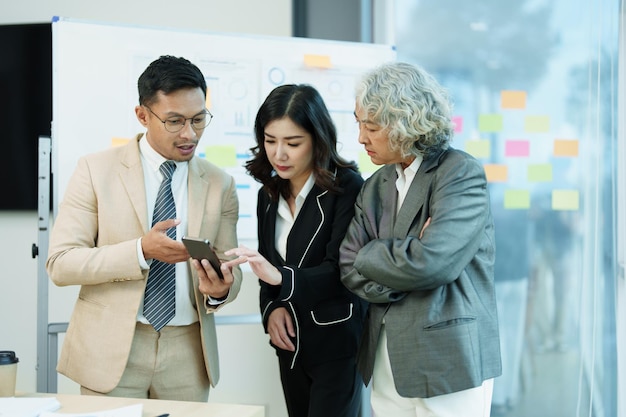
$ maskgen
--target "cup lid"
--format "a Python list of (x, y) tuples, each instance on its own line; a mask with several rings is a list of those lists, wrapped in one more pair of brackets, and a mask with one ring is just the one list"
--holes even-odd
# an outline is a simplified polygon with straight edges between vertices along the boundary
[(0, 365), (14, 364), (15, 363), (19, 362), (19, 360), (16, 356), (14, 351), (0, 351)]

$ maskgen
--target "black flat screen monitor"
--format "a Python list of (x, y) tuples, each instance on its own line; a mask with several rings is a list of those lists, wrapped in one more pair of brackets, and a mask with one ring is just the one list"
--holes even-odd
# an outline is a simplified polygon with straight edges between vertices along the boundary
[(22, 24), (0, 25), (0, 45), (2, 45), (2, 58), (0, 58), (0, 137), (2, 142), (0, 164), (0, 177), (4, 197), (0, 199), (0, 210), (37, 210), (38, 192), (38, 148), (39, 136), (51, 136), (52, 104), (52, 35), (50, 22), (40, 24)]

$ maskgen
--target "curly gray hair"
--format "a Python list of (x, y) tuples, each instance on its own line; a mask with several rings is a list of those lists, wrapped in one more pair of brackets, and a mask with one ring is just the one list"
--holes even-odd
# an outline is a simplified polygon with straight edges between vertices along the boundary
[(387, 130), (390, 149), (401, 153), (402, 157), (421, 154), (426, 157), (448, 147), (454, 131), (454, 127), (451, 119), (452, 105), (447, 92), (432, 76), (420, 67), (402, 62), (392, 62), (384, 64), (365, 74), (356, 89), (356, 104), (366, 112), (368, 119)]

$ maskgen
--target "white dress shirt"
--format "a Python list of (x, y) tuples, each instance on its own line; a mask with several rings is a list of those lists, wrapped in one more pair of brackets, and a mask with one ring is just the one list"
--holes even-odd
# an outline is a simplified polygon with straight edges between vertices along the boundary
[(279, 198), (276, 222), (275, 241), (275, 245), (276, 249), (284, 260), (286, 260), (287, 239), (297, 216), (308, 194), (314, 186), (315, 182), (314, 175), (311, 173), (309, 177), (300, 191), (295, 200), (295, 210), (293, 216), (286, 200), (281, 195)]
[(407, 194), (411, 184), (423, 160), (423, 156), (418, 155), (414, 160), (407, 168), (403, 169), (400, 163), (396, 164), (396, 171), (398, 175), (396, 182), (396, 187), (398, 192), (397, 207), (397, 211), (398, 213), (402, 205)]
[[(176, 313), (174, 317), (167, 325), (172, 326), (188, 325), (198, 320), (193, 289), (190, 284), (191, 280), (188, 270), (187, 262), (176, 263)], [(151, 147), (144, 136), (140, 141), (141, 162), (143, 166), (148, 212), (148, 224), (152, 224), (154, 207), (159, 188), (163, 178), (160, 169), (161, 164), (166, 160)], [(188, 176), (188, 162), (176, 162), (176, 169), (172, 177), (171, 185), (176, 207), (177, 218), (182, 221), (176, 228), (176, 238), (179, 242), (187, 232), (188, 192), (187, 184)], [(148, 269), (152, 260), (146, 260), (143, 255), (140, 238), (137, 242), (137, 253), (140, 264), (143, 269)], [(148, 325), (147, 319), (143, 316), (143, 299), (138, 312), (138, 321)]]

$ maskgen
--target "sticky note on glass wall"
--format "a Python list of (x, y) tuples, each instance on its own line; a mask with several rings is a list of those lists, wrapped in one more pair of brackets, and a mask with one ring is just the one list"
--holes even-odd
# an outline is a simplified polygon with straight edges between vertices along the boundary
[(237, 162), (236, 147), (233, 145), (210, 145), (205, 147), (205, 159), (220, 167), (225, 168), (233, 167), (237, 166)]
[(484, 132), (498, 132), (502, 131), (503, 123), (502, 115), (496, 114), (483, 114), (479, 116), (479, 122), (478, 127), (479, 131)]
[(454, 116), (451, 118), (453, 125), (454, 123), (454, 133), (461, 133), (463, 130), (463, 118), (460, 116)]
[(371, 158), (364, 151), (360, 151), (358, 155), (358, 166), (361, 173), (372, 173), (376, 171), (381, 166), (375, 164), (371, 162)]
[(212, 102), (211, 91), (209, 87), (207, 87), (206, 92), (205, 108), (210, 110), (212, 107)]
[(532, 164), (528, 166), (528, 182), (548, 182), (552, 181), (553, 177), (553, 170), (551, 164)]
[(530, 208), (530, 194), (528, 190), (521, 190), (512, 189), (508, 190), (505, 190), (504, 197), (504, 209), (526, 209)]
[(131, 140), (127, 138), (113, 137), (111, 140), (111, 146), (114, 147), (126, 145), (126, 144)]
[(510, 157), (528, 157), (530, 150), (530, 145), (529, 141), (525, 140), (507, 140), (505, 143), (505, 156)]
[(577, 140), (556, 139), (554, 142), (554, 148), (553, 152), (555, 157), (577, 157), (579, 154), (579, 141)]
[(552, 190), (552, 210), (567, 210), (574, 211), (579, 209), (579, 190)]
[(465, 151), (470, 154), (476, 158), (489, 158), (491, 154), (491, 144), (489, 140), (477, 139), (479, 140), (467, 140), (465, 143)]
[(486, 176), (488, 182), (506, 182), (508, 178), (508, 168), (506, 165), (498, 164), (485, 164), (484, 168)]
[(518, 91), (506, 90), (501, 92), (501, 108), (506, 109), (525, 109), (526, 103), (527, 93), (524, 91)]
[(533, 115), (535, 116), (526, 116), (524, 123), (524, 128), (526, 132), (537, 133), (541, 133), (548, 132), (550, 128), (550, 120), (549, 116)]
[(309, 67), (322, 68), (332, 68), (330, 56), (326, 55), (305, 54), (304, 58), (304, 62), (305, 66)]

